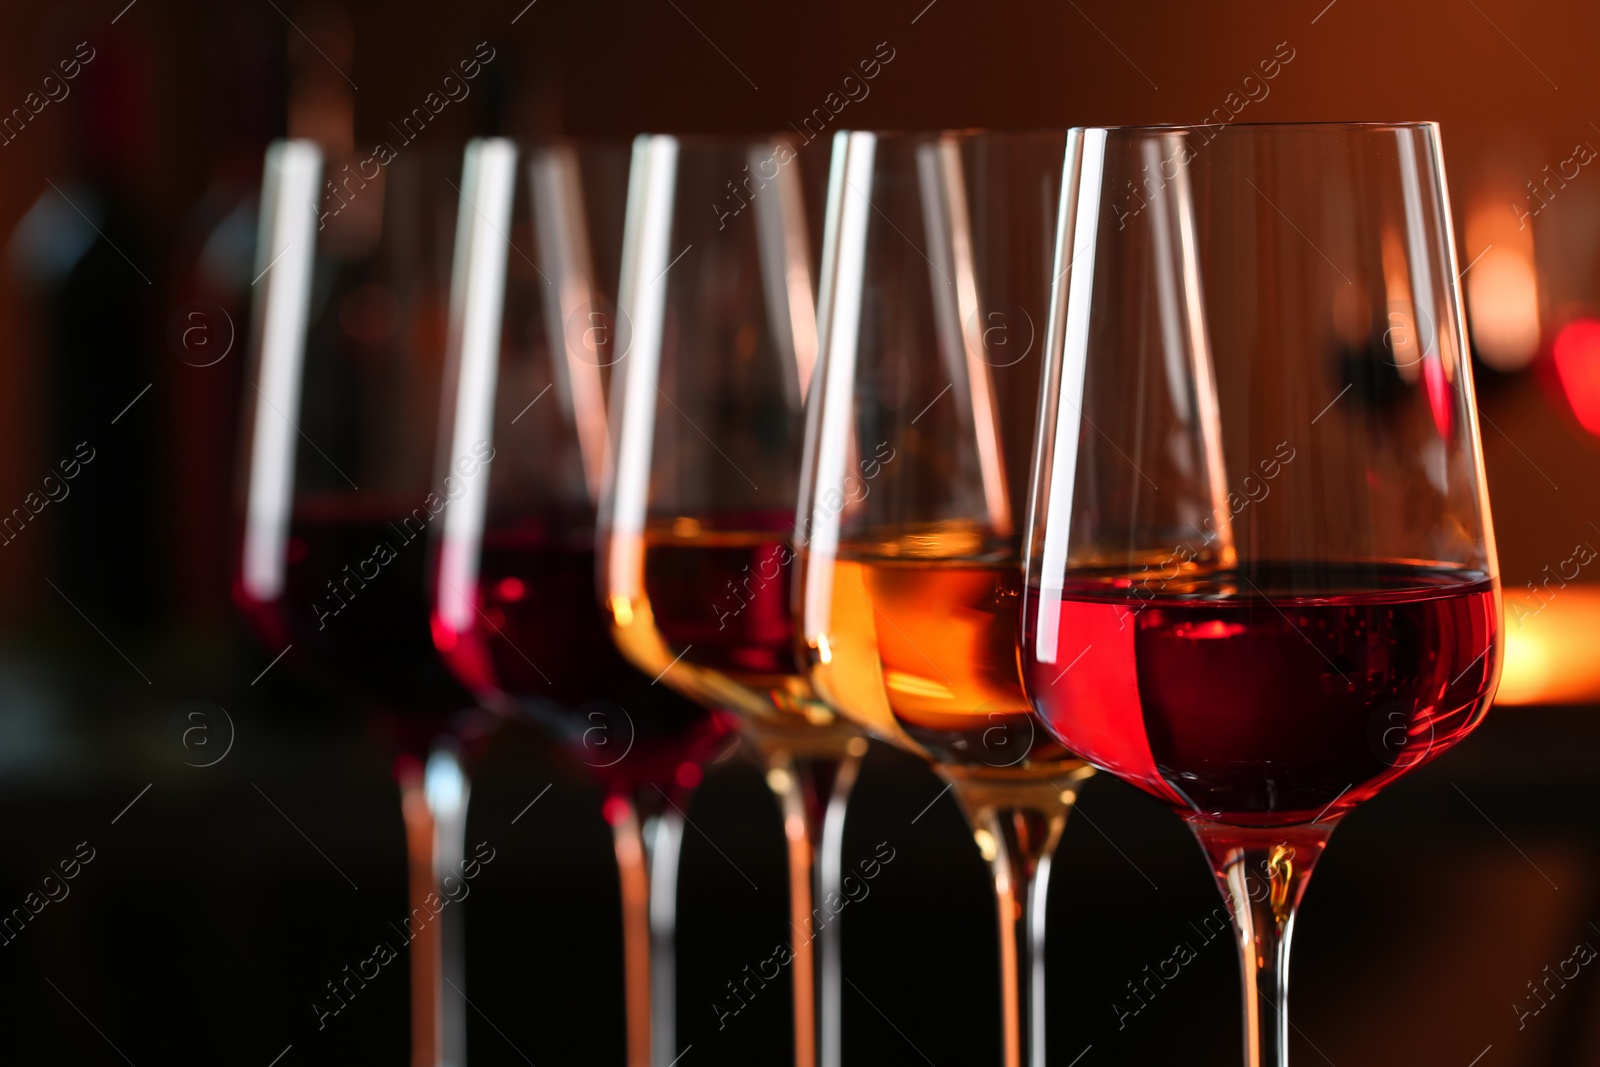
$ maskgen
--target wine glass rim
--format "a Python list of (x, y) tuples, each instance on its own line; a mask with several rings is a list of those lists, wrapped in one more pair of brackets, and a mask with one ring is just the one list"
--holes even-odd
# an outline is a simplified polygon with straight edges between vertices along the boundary
[[(1064, 138), (1073, 127), (1062, 125), (1010, 129), (985, 127), (870, 128), (843, 127), (833, 132), (835, 137), (866, 134), (880, 140), (929, 140), (948, 137), (964, 140), (995, 138), (1023, 140), (1028, 139)], [(782, 142), (804, 147), (818, 138), (807, 139), (793, 131), (772, 131), (764, 133), (721, 134), (711, 133), (684, 133), (665, 131), (643, 131), (633, 137), (667, 137), (683, 145), (721, 147), (744, 144), (776, 144)], [(568, 137), (549, 140), (572, 140)]]
[[(344, 160), (366, 159), (381, 164), (386, 171), (399, 162), (401, 169), (413, 171), (419, 168), (458, 167), (464, 157), (488, 144), (510, 144), (521, 154), (569, 148), (580, 154), (603, 152), (626, 152), (632, 140), (631, 136), (600, 134), (494, 135), (465, 137), (428, 145), (411, 146), (403, 143), (396, 149), (394, 141), (379, 137), (362, 140), (359, 132), (349, 150), (335, 152), (311, 138), (299, 137), (277, 138), (274, 143), (300, 142), (316, 145), (324, 158), (336, 164)], [(389, 148), (389, 156), (385, 159), (380, 151)]]
[(509, 133), (475, 136), (467, 139), (466, 144), (489, 142), (509, 142), (521, 148), (535, 149), (549, 147), (571, 145), (582, 147), (594, 145), (604, 146), (627, 145), (631, 143), (635, 135), (629, 134), (587, 133), (557, 133), (535, 134)]
[(659, 137), (668, 138), (684, 146), (723, 148), (735, 146), (774, 145), (781, 142), (795, 144), (801, 147), (808, 143), (804, 138), (792, 131), (771, 130), (766, 131), (726, 133), (702, 132), (682, 132), (667, 130), (645, 130), (629, 135), (622, 135), (620, 139), (628, 142)]
[(944, 138), (954, 138), (959, 140), (998, 139), (1024, 140), (1029, 139), (1064, 138), (1073, 127), (1067, 126), (1042, 126), (1021, 128), (964, 127), (938, 128), (934, 127), (905, 129), (895, 128), (878, 129), (868, 128), (843, 128), (836, 132), (836, 136), (845, 136), (857, 134), (869, 134), (879, 140), (930, 140)]
[(1232, 130), (1244, 132), (1365, 132), (1439, 130), (1439, 122), (1432, 120), (1391, 121), (1358, 121), (1318, 120), (1314, 121), (1212, 123), (1208, 124), (1092, 125), (1071, 127), (1074, 132), (1098, 131), (1125, 134), (1169, 134), (1209, 131), (1213, 136)]

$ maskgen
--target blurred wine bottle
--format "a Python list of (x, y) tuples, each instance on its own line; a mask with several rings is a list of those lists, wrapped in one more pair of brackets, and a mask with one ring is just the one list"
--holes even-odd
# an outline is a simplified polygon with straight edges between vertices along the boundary
[(174, 611), (198, 632), (230, 619), (230, 496), (237, 457), (237, 403), (243, 388), (244, 342), (254, 270), (261, 161), (268, 141), (283, 135), (287, 84), (285, 24), (268, 9), (231, 3), (211, 13), (204, 31), (206, 128), (215, 150), (204, 191), (181, 222), (173, 268), (165, 341), (173, 415), (163, 441), (175, 521), (167, 525), (175, 568)]
[[(41, 392), (43, 457), (35, 491), (20, 502), (6, 501), (7, 538), (30, 537), (29, 526), (40, 524), (48, 575), (77, 608), (101, 626), (149, 624), (161, 616), (166, 600), (159, 559), (161, 470), (156, 435), (160, 405), (149, 393), (159, 377), (158, 241), (150, 199), (137, 180), (156, 148), (151, 93), (151, 53), (145, 39), (129, 33), (113, 42), (101, 35), (78, 44), (78, 34), (68, 33), (48, 46), (79, 61), (69, 100), (39, 116), (50, 121), (61, 159), (11, 237), (8, 258), (36, 308), (33, 350)], [(77, 465), (71, 482), (62, 481), (62, 463)], [(50, 143), (42, 136), (29, 147), (46, 152)]]

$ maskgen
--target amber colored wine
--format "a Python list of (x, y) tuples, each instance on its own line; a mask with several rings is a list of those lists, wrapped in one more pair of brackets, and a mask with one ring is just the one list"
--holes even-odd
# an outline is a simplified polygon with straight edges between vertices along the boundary
[(673, 666), (676, 682), (704, 703), (760, 715), (791, 714), (817, 723), (832, 720), (831, 712), (816, 700), (802, 669), (792, 615), (792, 516), (764, 512), (713, 519), (684, 519), (651, 524), (638, 540), (644, 598), (638, 601), (611, 600), (617, 643), (644, 672), (657, 674)]
[[(849, 559), (832, 562), (832, 587), (825, 633), (814, 637), (809, 647), (809, 676), (818, 697), (879, 738), (916, 751), (921, 747), (900, 729), (888, 701), (877, 643), (878, 618), (867, 598), (861, 564)], [(814, 559), (807, 566), (829, 566)]]
[(569, 746), (575, 756), (611, 788), (633, 790), (644, 784), (687, 786), (699, 780), (699, 765), (713, 756), (730, 724), (701, 706), (659, 686), (655, 687), (623, 658), (612, 639), (605, 613), (596, 595), (594, 534), (580, 518), (528, 517), (485, 533), (478, 562), (478, 590), (467, 628), (458, 632), (436, 611), (433, 622), (435, 645), (455, 675), (490, 707), (509, 707), (533, 717)]
[(1052, 732), (1087, 758), (1190, 814), (1235, 825), (1290, 825), (1338, 815), (1456, 743), (1482, 720), (1498, 670), (1499, 591), (1497, 581), (1477, 572), (1402, 564), (1359, 565), (1257, 564), (1249, 573), (1217, 570), (1182, 577), (1157, 590), (1112, 577), (1081, 583), (1061, 594), (1056, 662), (1036, 662), (1031, 618), (1024, 645), (1028, 690)]
[(1018, 667), (1017, 640), (1021, 571), (1016, 560), (852, 553), (836, 561), (826, 653), (814, 652), (819, 689), (849, 714), (882, 733), (885, 711), (897, 728), (936, 761), (998, 771), (1035, 770), (1078, 761), (1035, 720), (1025, 696)]

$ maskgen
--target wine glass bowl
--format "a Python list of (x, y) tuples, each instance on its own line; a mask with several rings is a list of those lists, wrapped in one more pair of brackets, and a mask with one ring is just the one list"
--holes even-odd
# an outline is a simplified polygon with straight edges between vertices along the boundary
[[(398, 752), (394, 767), (406, 829), (410, 901), (418, 909), (446, 894), (442, 881), (463, 864), (468, 786), (462, 742), (483, 735), (471, 697), (434, 654), (428, 620), (434, 545), (450, 504), (483, 475), (482, 454), (464, 454), (437, 468), (433, 451), (446, 343), (453, 246), (460, 214), (460, 151), (412, 151), (365, 180), (307, 140), (287, 140), (268, 149), (264, 174), (239, 501), (241, 522), (233, 594), (267, 652), (364, 713)], [(412, 1054), (417, 1062), (461, 1062), (465, 1057), (465, 1004), (445, 989), (464, 980), (460, 908), (436, 915), (410, 933)]]
[(408, 748), (424, 751), (447, 717), (472, 703), (432, 654), (425, 620), (431, 531), (453, 488), (435, 480), (431, 430), (436, 423), (457, 197), (449, 183), (460, 167), (459, 153), (418, 153), (384, 172), (338, 214), (307, 222), (295, 197), (331, 167), (308, 141), (275, 144), (268, 156), (262, 248), (269, 248), (257, 298), (253, 379), (247, 392), (240, 555), (234, 583), (236, 601), (264, 645), (275, 653), (292, 644), (291, 661), (322, 685), (364, 706), (382, 708), (384, 728)]
[(1501, 658), (1500, 593), (1437, 128), (1421, 123), (1074, 129), (1068, 146), (1028, 535), (1021, 652), (1027, 693), (1053, 734), (1097, 765), (1174, 806), (1196, 832), (1234, 916), (1245, 986), (1246, 1063), (1287, 1063), (1287, 951), (1296, 906), (1333, 827), (1354, 807), (1455, 745), (1480, 722), (1493, 695)]
[(1046, 722), (1085, 756), (1199, 817), (1243, 824), (1292, 824), (1340, 814), (1455, 743), (1482, 719), (1497, 676), (1499, 597), (1434, 127), (1428, 126), (1262, 126), (1215, 132), (1174, 129), (1087, 131), (1078, 138), (1077, 194), (1099, 202), (1073, 204), (1058, 312), (1066, 350), (1048, 396), (1030, 569), (1026, 678)]
[(1025, 498), (1063, 141), (1061, 134), (840, 134), (829, 206), (829, 282), (821, 302), (826, 360), (808, 442), (802, 620), (811, 678), (831, 704), (885, 738), (952, 768), (999, 775), (1056, 774), (1072, 756), (1037, 724), (1023, 692), (1015, 655), (1021, 575), (1017, 516)]
[[(641, 137), (635, 145), (628, 231), (619, 301), (625, 387), (614, 398), (627, 439), (616, 448), (601, 580), (619, 646), (640, 666), (711, 703), (767, 720), (830, 724), (834, 714), (814, 700), (794, 660), (786, 566), (792, 557), (792, 508), (800, 455), (801, 407), (815, 357), (815, 319), (797, 150), (786, 140)], [(717, 211), (736, 181), (752, 173), (766, 178), (745, 209)]]
[(1039, 724), (1024, 693), (1017, 652), (1023, 576), (1021, 526), (1040, 377), (1064, 133), (945, 132), (893, 134), (854, 131), (837, 134), (829, 193), (819, 323), (822, 353), (809, 407), (805, 477), (799, 515), (803, 544), (799, 617), (813, 685), (825, 701), (885, 740), (927, 757), (950, 784), (994, 873), (1001, 962), (1002, 1044), (1006, 1064), (1044, 1064), (1043, 922), (1049, 860), (1088, 767)]
[(727, 722), (634, 669), (611, 640), (610, 620), (595, 593), (596, 533), (601, 480), (610, 460), (606, 392), (622, 352), (610, 292), (618, 271), (628, 160), (626, 143), (568, 139), (527, 142), (492, 137), (470, 143), (462, 176), (463, 229), (456, 246), (440, 438), (441, 468), (460, 473), (458, 455), (484, 456), (484, 473), (463, 485), (443, 522), (433, 589), (433, 641), (446, 664), (486, 707), (531, 719), (554, 737), (605, 791), (602, 813), (612, 831), (621, 889), (628, 1061), (640, 1067), (676, 1057), (675, 943), (677, 876), (687, 804), (704, 766), (726, 748)]
[(824, 820), (839, 818), (866, 740), (812, 691), (796, 645), (791, 593), (804, 422), (802, 414), (816, 356), (816, 321), (801, 156), (787, 138), (697, 138), (644, 135), (634, 142), (618, 304), (619, 381), (613, 391), (612, 443), (602, 509), (600, 588), (618, 647), (642, 673), (737, 721), (783, 811), (788, 848), (797, 1067), (838, 1061), (837, 924), (817, 928), (817, 906), (837, 897), (838, 863), (816, 858), (819, 842), (841, 848), (842, 835), (824, 833)]
[(472, 208), (457, 256), (457, 279), (444, 395), (446, 454), (487, 455), (481, 480), (468, 484), (445, 519), (434, 588), (433, 638), (444, 661), (485, 706), (535, 719), (616, 793), (632, 796), (652, 787), (679, 794), (678, 778), (697, 782), (699, 764), (714, 752), (726, 726), (642, 676), (623, 659), (610, 637), (609, 619), (594, 595), (596, 524), (600, 483), (609, 451), (606, 396), (617, 333), (609, 288), (617, 269), (628, 156), (625, 142), (555, 140), (529, 143), (487, 138), (469, 145), (463, 191)]
[(1247, 571), (1204, 570), (1167, 584), (1158, 602), (1133, 606), (1117, 576), (1072, 584), (1059, 600), (1060, 629), (1094, 645), (1070, 671), (1062, 660), (1032, 664), (1030, 675), (1047, 723), (1080, 746), (1087, 757), (1195, 817), (1242, 826), (1296, 825), (1336, 817), (1454, 745), (1480, 722), (1492, 693), (1497, 651), (1498, 585), (1475, 571), (1399, 564), (1387, 573), (1368, 568), (1310, 574), (1263, 560)]

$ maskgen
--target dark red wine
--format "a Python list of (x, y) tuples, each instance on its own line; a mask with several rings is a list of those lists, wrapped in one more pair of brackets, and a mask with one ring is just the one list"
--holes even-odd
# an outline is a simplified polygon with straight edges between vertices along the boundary
[(672, 648), (689, 649), (684, 658), (698, 666), (714, 670), (760, 691), (779, 680), (802, 677), (791, 607), (793, 518), (789, 513), (759, 512), (719, 516), (716, 521), (681, 520), (668, 524), (654, 524), (645, 532), (645, 585), (659, 635)]
[(624, 663), (610, 641), (603, 612), (595, 593), (593, 533), (570, 535), (561, 523), (531, 518), (510, 529), (490, 530), (484, 536), (478, 563), (478, 596), (470, 627), (458, 632), (437, 613), (433, 619), (435, 644), (459, 679), (476, 692), (544, 698), (559, 703), (573, 703), (604, 694), (611, 667)]
[(236, 598), (270, 655), (292, 646), (286, 660), (325, 687), (363, 704), (375, 704), (392, 718), (390, 724), (402, 745), (425, 744), (442, 729), (445, 718), (474, 705), (472, 698), (445, 669), (434, 650), (429, 627), (429, 546), (426, 533), (403, 521), (407, 512), (383, 506), (383, 501), (355, 496), (300, 502), (290, 526), (282, 593), (269, 601), (256, 598), (243, 583), (236, 583)]
[(504, 705), (529, 714), (566, 743), (575, 756), (611, 787), (635, 787), (647, 783), (686, 788), (698, 783), (700, 763), (712, 756), (729, 727), (721, 717), (651, 681), (626, 662), (610, 636), (610, 619), (598, 600), (595, 581), (595, 537), (592, 529), (559, 519), (530, 518), (485, 534), (480, 557), (476, 608), (468, 629), (457, 631), (437, 613), (434, 618), (434, 643), (458, 678), (486, 703)]
[[(1122, 578), (1090, 581), (1066, 590), (1057, 604), (1059, 627), (1055, 663), (1037, 662), (1034, 610), (1024, 620), (1024, 672), (1031, 698), (1051, 730), (1076, 753), (1191, 814), (1236, 825), (1288, 825), (1336, 815), (1376, 794), (1384, 785), (1448, 749), (1475, 727), (1487, 709), (1498, 670), (1499, 591), (1497, 581), (1477, 572), (1396, 564), (1351, 566), (1257, 565), (1247, 572), (1218, 571), (1174, 580), (1158, 590)], [(1035, 587), (1028, 600), (1048, 611)]]

